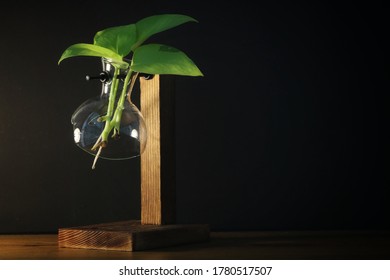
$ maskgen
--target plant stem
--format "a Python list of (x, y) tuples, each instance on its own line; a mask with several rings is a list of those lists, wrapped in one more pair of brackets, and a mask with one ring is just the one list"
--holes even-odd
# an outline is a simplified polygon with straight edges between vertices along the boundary
[(112, 80), (112, 84), (110, 92), (108, 108), (107, 109), (106, 118), (110, 119), (113, 113), (115, 102), (117, 89), (118, 87), (118, 76), (120, 69), (114, 66), (115, 70), (114, 71), (114, 75)]
[[(119, 135), (120, 124), (121, 122), (122, 114), (124, 107), (124, 103), (126, 99), (126, 96), (130, 95), (132, 91), (134, 85), (138, 74), (131, 71), (129, 71), (126, 76), (125, 81), (125, 85), (123, 88), (120, 98), (119, 98), (115, 112), (111, 122), (113, 122), (114, 130), (115, 128), (113, 137), (117, 135)], [(129, 84), (130, 78), (131, 77), (130, 87), (128, 93), (127, 90), (127, 85)]]
[(118, 68), (114, 66), (114, 74), (112, 79), (112, 83), (109, 96), (109, 100), (106, 115), (101, 119), (105, 122), (105, 126), (103, 131), (91, 150), (96, 150), (102, 143), (106, 143), (108, 138), (109, 133), (111, 132), (112, 128), (110, 128), (110, 121), (111, 121), (115, 105), (116, 94), (118, 86), (118, 77), (117, 77), (120, 71), (119, 68)]
[(127, 87), (129, 83), (130, 78), (133, 72), (129, 70), (127, 74), (126, 75), (124, 83), (121, 94), (118, 100), (117, 104), (112, 120), (110, 121), (110, 125), (114, 128), (114, 132), (113, 137), (119, 134), (120, 124), (121, 119), (123, 110), (124, 108), (124, 103), (127, 91)]
[[(98, 159), (102, 150), (106, 145), (108, 140), (108, 136), (114, 128), (114, 131), (112, 137), (119, 135), (120, 127), (121, 120), (124, 107), (124, 103), (128, 94), (130, 95), (138, 75), (137, 71), (135, 73), (129, 70), (126, 76), (120, 97), (116, 105), (115, 111), (114, 112), (116, 92), (118, 88), (118, 80), (117, 76), (119, 73), (119, 69), (115, 68), (115, 72), (113, 77), (108, 106), (106, 116), (104, 117), (105, 125), (104, 129), (99, 138), (93, 147), (92, 150), (99, 148), (94, 160), (93, 164), (92, 169), (94, 169)], [(129, 93), (127, 93), (128, 85), (131, 78)]]
[(134, 75), (132, 76), (132, 80), (131, 80), (129, 89), (126, 96), (127, 96), (127, 98), (130, 104), (131, 102), (132, 104), (131, 99), (131, 95), (134, 85), (139, 73), (138, 72), (134, 72)]
[(112, 80), (112, 84), (110, 92), (109, 101), (107, 111), (105, 118), (105, 127), (101, 135), (101, 142), (107, 142), (108, 138), (109, 135), (112, 129), (111, 123), (115, 105), (116, 95), (118, 87), (118, 80), (119, 68), (115, 67), (114, 75)]

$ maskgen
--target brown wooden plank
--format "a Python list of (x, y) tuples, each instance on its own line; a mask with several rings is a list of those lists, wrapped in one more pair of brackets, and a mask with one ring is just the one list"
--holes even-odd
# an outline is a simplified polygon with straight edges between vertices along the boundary
[(153, 79), (147, 80), (140, 77), (141, 98), (140, 96), (141, 110), (146, 124), (148, 137), (145, 151), (141, 156), (141, 220), (142, 224), (150, 224), (157, 225), (174, 223), (176, 214), (175, 209), (175, 160), (174, 125), (175, 121), (174, 94), (174, 86), (173, 77), (155, 75)]
[(209, 239), (209, 229), (207, 225), (143, 225), (138, 221), (122, 221), (120, 222), (108, 223), (93, 225), (59, 229), (58, 240), (59, 247), (91, 249), (98, 249), (122, 251), (136, 251), (190, 243), (205, 241)]

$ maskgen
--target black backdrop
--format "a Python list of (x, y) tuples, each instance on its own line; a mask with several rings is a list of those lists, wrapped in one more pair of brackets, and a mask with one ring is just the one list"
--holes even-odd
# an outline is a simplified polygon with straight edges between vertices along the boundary
[(112, 26), (128, 24), (150, 15), (165, 13), (183, 13), (197, 18), (200, 24), (190, 23), (155, 36), (148, 41), (174, 46), (186, 52), (205, 74), (204, 78), (177, 77), (177, 100), (176, 117), (178, 222), (187, 223), (210, 223), (212, 230), (339, 229), (389, 229), (388, 176), (388, 142), (385, 134), (388, 127), (384, 98), (389, 92), (384, 40), (387, 20), (382, 17), (383, 7), (373, 4), (368, 5), (349, 4), (334, 6), (326, 4), (295, 5), (277, 4), (251, 4), (240, 1), (234, 5), (186, 1), (109, 2), (105, 5), (80, 1), (57, 2), (46, 7), (20, 5), (13, 0), (10, 8), (1, 8), (0, 120), (0, 233), (23, 232), (55, 232), (59, 227), (139, 218), (139, 161), (100, 161), (95, 171), (89, 169), (93, 158), (73, 145), (70, 115), (83, 101), (100, 93), (100, 84), (84, 81), (85, 74), (100, 71), (100, 61), (93, 58), (72, 58), (57, 66), (57, 62), (64, 49), (74, 43), (85, 42), (90, 43), (96, 31)]

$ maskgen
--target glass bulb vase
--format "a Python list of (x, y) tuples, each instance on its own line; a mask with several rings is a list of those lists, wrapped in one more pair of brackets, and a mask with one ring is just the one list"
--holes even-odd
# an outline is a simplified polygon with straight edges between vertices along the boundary
[[(102, 58), (102, 63), (103, 71), (101, 75), (102, 87), (101, 95), (87, 100), (78, 107), (73, 114), (71, 120), (73, 127), (74, 138), (75, 144), (83, 150), (91, 154), (96, 156), (98, 150), (93, 148), (101, 136), (106, 124), (105, 118), (109, 107), (110, 94), (112, 94), (112, 87), (116, 87), (115, 106), (118, 104), (118, 100), (122, 91), (123, 87), (129, 88), (129, 84), (125, 85), (125, 78), (129, 70), (127, 64), (121, 65), (114, 64), (109, 60)], [(119, 160), (128, 159), (139, 156), (143, 151), (146, 145), (147, 134), (144, 120), (141, 113), (135, 105), (130, 100), (130, 94), (128, 92), (123, 105), (123, 109), (118, 133), (114, 136), (112, 130), (99, 156), (101, 158), (115, 160)], [(117, 79), (116, 86), (113, 82), (114, 75), (117, 75)]]

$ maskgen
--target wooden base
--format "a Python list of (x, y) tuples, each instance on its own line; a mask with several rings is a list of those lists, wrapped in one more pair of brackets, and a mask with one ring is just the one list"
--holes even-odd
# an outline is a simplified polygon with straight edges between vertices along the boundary
[(183, 244), (207, 241), (209, 238), (209, 229), (208, 225), (141, 225), (140, 221), (125, 221), (92, 225), (59, 229), (58, 240), (59, 247), (112, 250), (123, 251), (137, 251)]

